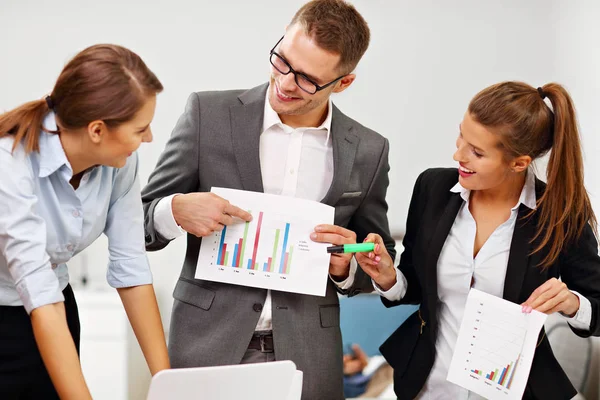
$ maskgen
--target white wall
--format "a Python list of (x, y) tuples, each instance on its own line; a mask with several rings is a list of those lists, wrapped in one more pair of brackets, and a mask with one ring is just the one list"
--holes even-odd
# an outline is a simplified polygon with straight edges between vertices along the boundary
[(557, 2), (549, 26), (554, 30), (554, 37), (556, 72), (554, 79), (565, 84), (573, 98), (578, 114), (585, 157), (585, 170), (586, 186), (590, 194), (595, 213), (600, 214), (600, 77), (600, 26), (598, 22), (600, 18), (600, 2), (592, 0), (582, 0), (575, 2)]
[[(485, 86), (502, 80), (519, 79), (537, 86), (553, 80), (565, 83), (572, 93), (580, 113), (585, 148), (588, 190), (593, 193), (596, 210), (600, 210), (600, 162), (595, 156), (600, 146), (600, 139), (594, 134), (600, 124), (596, 108), (600, 94), (600, 56), (598, 52), (600, 6), (596, 1), (565, 2), (546, 0), (513, 0), (501, 1), (457, 0), (453, 1), (355, 0), (354, 3), (370, 24), (372, 35), (371, 45), (357, 71), (358, 78), (350, 89), (333, 99), (345, 113), (389, 138), (391, 145), (391, 182), (388, 193), (390, 223), (395, 233), (402, 233), (413, 183), (419, 172), (431, 166), (451, 166), (457, 127), (471, 97)], [(64, 63), (78, 51), (89, 45), (100, 42), (118, 43), (137, 51), (162, 81), (166, 89), (159, 97), (153, 128), (155, 141), (140, 149), (142, 182), (146, 182), (191, 91), (252, 87), (266, 81), (268, 74), (268, 51), (281, 35), (286, 24), (303, 1), (263, 0), (259, 1), (172, 0), (152, 3), (140, 0), (106, 0), (102, 2), (84, 0), (5, 0), (0, 3), (0, 110), (7, 110), (31, 99), (40, 98), (49, 92)], [(165, 322), (169, 320), (172, 290), (179, 272), (186, 242), (179, 238), (164, 251), (149, 254)], [(105, 288), (106, 242), (102, 239), (71, 264), (72, 275), (77, 278), (86, 263), (92, 286)]]

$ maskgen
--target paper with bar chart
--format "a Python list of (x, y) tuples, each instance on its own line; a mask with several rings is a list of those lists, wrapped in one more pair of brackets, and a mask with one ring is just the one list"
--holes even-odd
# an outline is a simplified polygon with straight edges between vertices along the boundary
[(211, 191), (252, 214), (253, 220), (249, 223), (239, 220), (210, 236), (202, 238), (195, 278), (240, 285), (321, 296), (325, 296), (330, 256), (326, 249), (328, 244), (313, 242), (309, 237), (317, 224), (334, 224), (334, 208), (318, 202), (303, 199), (246, 191), (214, 187)]
[(535, 311), (529, 314), (523, 313), (521, 306), (478, 290), (471, 288), (468, 298), (455, 349), (447, 378), (450, 381), (489, 399), (521, 399), (527, 382), (539, 334), (546, 318), (545, 314)]

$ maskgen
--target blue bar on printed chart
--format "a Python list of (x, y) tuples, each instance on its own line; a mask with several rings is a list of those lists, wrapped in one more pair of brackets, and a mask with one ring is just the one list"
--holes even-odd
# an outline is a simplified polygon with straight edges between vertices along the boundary
[(234, 253), (232, 263), (232, 267), (237, 267), (236, 260), (237, 260), (238, 248), (238, 244), (235, 244), (234, 247)]
[(289, 231), (290, 225), (289, 223), (286, 223), (284, 238), (283, 242), (282, 251), (280, 259), (280, 266), (279, 273), (282, 274), (285, 272), (284, 267), (285, 267), (284, 263), (285, 259), (285, 255), (288, 238)]
[(223, 247), (225, 238), (226, 230), (226, 226), (222, 229), (220, 241), (218, 254), (217, 259), (217, 264), (222, 265), (223, 265), (223, 259), (222, 261), (223, 253)]

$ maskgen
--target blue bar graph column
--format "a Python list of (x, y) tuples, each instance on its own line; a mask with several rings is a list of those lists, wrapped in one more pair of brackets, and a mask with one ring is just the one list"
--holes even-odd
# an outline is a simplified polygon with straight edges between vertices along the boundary
[(280, 264), (279, 273), (282, 274), (285, 272), (285, 256), (286, 248), (288, 240), (288, 237), (290, 225), (289, 223), (286, 223), (284, 238), (283, 242), (282, 251), (280, 259)]
[(226, 226), (224, 226), (223, 231), (222, 229), (219, 247), (218, 255), (217, 260), (217, 264), (222, 265), (222, 258), (223, 248), (226, 232)]
[(234, 247), (234, 253), (232, 263), (232, 267), (237, 267), (236, 261), (237, 261), (238, 248), (238, 244), (235, 244)]

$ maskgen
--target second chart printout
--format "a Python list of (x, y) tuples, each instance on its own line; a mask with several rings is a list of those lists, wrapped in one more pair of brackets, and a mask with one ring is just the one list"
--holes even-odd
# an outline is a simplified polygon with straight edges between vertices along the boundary
[(488, 399), (521, 399), (525, 389), (540, 331), (547, 316), (535, 310), (528, 314), (522, 312), (521, 306), (472, 288), (469, 293), (465, 310), (447, 379)]
[(249, 224), (236, 218), (234, 224), (225, 227), (222, 231), (203, 238), (200, 249), (195, 278), (226, 283), (313, 295), (325, 296), (330, 256), (327, 252), (327, 244), (313, 242), (309, 237), (317, 224), (334, 224), (334, 208), (318, 202), (296, 198), (224, 188), (213, 188), (211, 191), (252, 214), (253, 219)]

